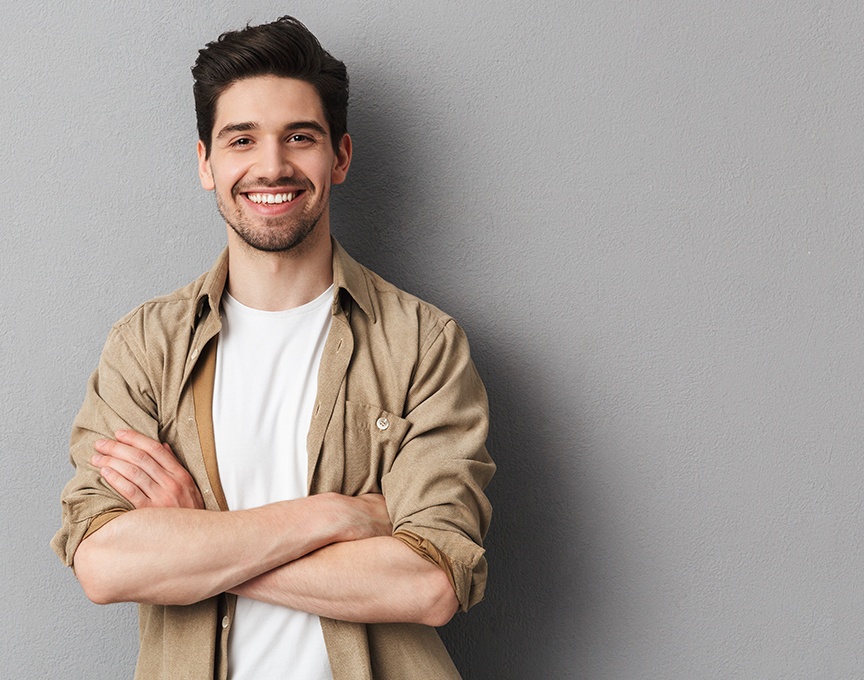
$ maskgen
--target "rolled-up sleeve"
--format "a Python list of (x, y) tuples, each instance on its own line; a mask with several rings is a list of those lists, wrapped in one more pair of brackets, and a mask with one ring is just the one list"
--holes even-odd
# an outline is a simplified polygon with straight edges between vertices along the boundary
[(472, 361), (466, 337), (458, 325), (451, 319), (438, 330), (420, 359), (408, 398), (404, 417), (411, 423), (397, 457), (381, 482), (396, 536), (447, 572), (463, 611), (483, 599), (487, 574), (483, 543), (491, 517), (491, 506), (484, 492), (496, 469), (485, 447), (488, 430), (488, 405), (486, 392)]
[(143, 355), (123, 331), (122, 326), (115, 326), (107, 340), (97, 368), (89, 379), (84, 402), (74, 422), (70, 442), (70, 459), (75, 469), (75, 475), (65, 487), (61, 496), (61, 527), (52, 540), (52, 547), (67, 566), (72, 566), (77, 547), (85, 537), (109, 521), (132, 508), (131, 504), (110, 487), (102, 478), (98, 469), (91, 465), (90, 458), (95, 454), (94, 443), (100, 438), (113, 438), (116, 430), (123, 428), (131, 429), (155, 438), (158, 434), (156, 415), (156, 405), (144, 365), (140, 359)]

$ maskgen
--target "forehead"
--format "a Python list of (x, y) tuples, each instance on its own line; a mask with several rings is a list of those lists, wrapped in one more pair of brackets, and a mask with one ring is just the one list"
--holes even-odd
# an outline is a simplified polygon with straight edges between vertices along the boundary
[(220, 94), (217, 100), (214, 121), (214, 134), (224, 126), (250, 122), (262, 127), (282, 127), (296, 121), (316, 121), (325, 129), (329, 129), (326, 121), (320, 96), (314, 86), (303, 80), (268, 75), (248, 78), (234, 82)]

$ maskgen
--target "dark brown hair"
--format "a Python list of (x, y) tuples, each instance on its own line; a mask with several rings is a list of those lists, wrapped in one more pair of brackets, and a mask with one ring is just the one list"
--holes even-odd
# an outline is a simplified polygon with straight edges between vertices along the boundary
[(274, 22), (223, 33), (217, 40), (209, 43), (200, 51), (192, 70), (194, 80), (193, 89), (199, 138), (203, 142), (208, 158), (211, 150), (213, 128), (218, 97), (234, 82), (247, 78), (265, 75), (293, 78), (307, 82), (314, 86), (321, 99), (334, 150), (338, 150), (342, 138), (347, 130), (347, 112), (349, 93), (349, 80), (344, 63), (336, 59), (323, 49), (316, 37), (298, 20), (289, 16), (283, 16)]

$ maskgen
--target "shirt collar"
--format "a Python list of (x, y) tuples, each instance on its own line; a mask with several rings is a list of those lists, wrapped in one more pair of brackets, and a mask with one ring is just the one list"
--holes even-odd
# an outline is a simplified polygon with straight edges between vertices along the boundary
[[(368, 287), (369, 281), (366, 270), (347, 253), (336, 240), (332, 238), (333, 261), (334, 297), (338, 298), (340, 290), (345, 290), (357, 304), (364, 313), (375, 323), (376, 317)], [(334, 299), (334, 305), (338, 301)]]
[(196, 300), (195, 315), (193, 322), (193, 328), (201, 322), (210, 310), (218, 310), (222, 294), (227, 280), (228, 266), (228, 251), (227, 246), (220, 254), (210, 271), (206, 274)]
[[(369, 283), (364, 268), (347, 253), (336, 240), (331, 238), (332, 244), (332, 258), (334, 289), (334, 313), (340, 304), (340, 291), (345, 290), (366, 315), (375, 323), (375, 313), (368, 287)], [(196, 302), (195, 326), (209, 310), (218, 310), (227, 279), (228, 269), (228, 251), (226, 247), (220, 254), (213, 266), (205, 277)]]

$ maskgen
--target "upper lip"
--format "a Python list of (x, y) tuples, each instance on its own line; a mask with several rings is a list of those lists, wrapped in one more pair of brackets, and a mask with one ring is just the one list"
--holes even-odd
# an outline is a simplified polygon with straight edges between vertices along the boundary
[(256, 188), (244, 189), (238, 193), (247, 194), (272, 194), (297, 193), (305, 189), (298, 187), (279, 187), (275, 188), (269, 187), (267, 188)]
[(267, 187), (245, 188), (241, 189), (240, 193), (280, 193), (295, 192), (303, 190), (303, 187), (297, 186), (279, 186), (275, 187)]

